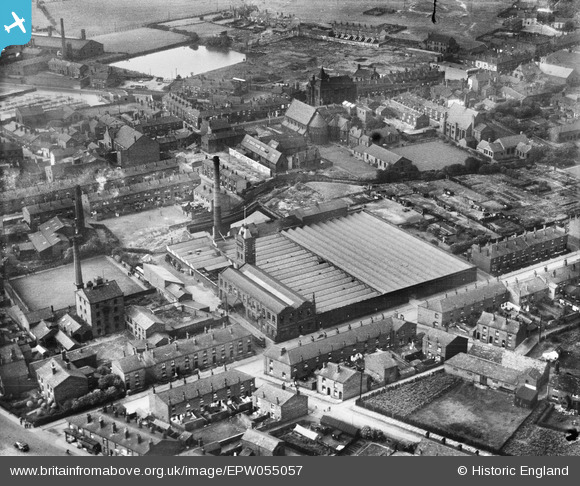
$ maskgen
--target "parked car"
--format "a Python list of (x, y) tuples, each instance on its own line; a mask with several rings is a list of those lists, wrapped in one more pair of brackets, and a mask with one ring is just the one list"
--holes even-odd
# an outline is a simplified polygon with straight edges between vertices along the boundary
[(14, 447), (23, 452), (28, 452), (29, 450), (29, 446), (28, 444), (23, 442), (18, 441), (14, 443)]

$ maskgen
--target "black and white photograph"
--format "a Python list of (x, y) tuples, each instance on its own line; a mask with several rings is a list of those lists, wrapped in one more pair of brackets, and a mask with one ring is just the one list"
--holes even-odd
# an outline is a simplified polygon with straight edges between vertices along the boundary
[(574, 466), (530, 460), (520, 470), (484, 468), (499, 456), (580, 456), (580, 3), (568, 0), (32, 0), (31, 18), (5, 0), (0, 8), (2, 39), (29, 34), (28, 44), (6, 46), (0, 57), (0, 456), (26, 457), (59, 455), (71, 467), (84, 456), (176, 456), (198, 466), (221, 455), (234, 466), (249, 456), (293, 456), (276, 475), (300, 477), (299, 462), (313, 456), (381, 457), (380, 467), (389, 467), (391, 457), (457, 456), (453, 476), (529, 476), (560, 481)]

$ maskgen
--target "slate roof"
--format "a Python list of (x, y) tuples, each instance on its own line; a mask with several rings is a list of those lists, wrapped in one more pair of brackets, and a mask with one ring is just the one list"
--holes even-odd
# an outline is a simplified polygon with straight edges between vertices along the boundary
[(486, 344), (475, 343), (468, 352), (470, 355), (494, 362), (503, 366), (521, 373), (528, 373), (533, 370), (542, 374), (547, 370), (549, 366), (547, 362), (524, 356), (514, 352)]
[(521, 323), (517, 321), (512, 319), (508, 319), (504, 317), (487, 312), (483, 312), (477, 323), (478, 325), (485, 326), (490, 327), (488, 328), (504, 331), (511, 334), (516, 334), (520, 331)]
[(253, 429), (248, 429), (243, 435), (241, 440), (251, 444), (254, 444), (262, 449), (267, 450), (273, 452), (279, 445), (284, 443), (283, 441), (272, 436), (266, 433)]
[(253, 392), (253, 396), (257, 397), (270, 403), (278, 404), (283, 405), (294, 397), (295, 393), (286, 389), (286, 390), (268, 383), (264, 383), (260, 388)]
[(231, 384), (253, 380), (253, 376), (234, 369), (229, 370), (219, 373), (188, 383), (179, 385), (164, 391), (160, 391), (156, 393), (157, 397), (163, 402), (167, 404), (171, 402), (172, 405), (177, 405), (192, 399), (212, 393), (218, 390), (225, 389)]
[(114, 140), (114, 143), (118, 145), (124, 149), (128, 149), (138, 142), (141, 138), (146, 136), (144, 134), (127, 125), (123, 125), (123, 126), (119, 128)]
[(229, 268), (222, 273), (222, 278), (233, 283), (238, 288), (255, 298), (275, 313), (279, 313), (289, 307), (298, 308), (308, 300), (252, 265), (246, 264), (239, 269)]
[(87, 287), (79, 291), (91, 304), (106, 301), (111, 299), (123, 297), (124, 294), (115, 280), (111, 280), (95, 286), (91, 288)]
[(475, 117), (479, 114), (477, 111), (467, 108), (456, 103), (453, 103), (449, 109), (447, 123), (453, 124), (457, 123), (458, 127), (461, 129), (466, 130), (474, 123)]
[(507, 299), (507, 289), (502, 282), (495, 281), (485, 285), (479, 284), (477, 287), (463, 291), (460, 289), (455, 292), (451, 292), (440, 299), (426, 301), (418, 306), (423, 307), (440, 313), (451, 311), (455, 309), (472, 305), (496, 297), (498, 300), (498, 305)]
[(436, 342), (442, 345), (442, 346), (446, 346), (456, 340), (460, 340), (465, 342), (465, 348), (467, 348), (467, 338), (438, 329), (433, 328), (429, 328), (424, 330), (424, 341)]
[(380, 146), (374, 144), (366, 148), (365, 153), (378, 159), (385, 162), (390, 165), (393, 165), (405, 158)]
[[(42, 383), (54, 388), (63, 383), (71, 377), (80, 378), (86, 380), (85, 375), (81, 372), (72, 364), (68, 370), (65, 365), (61, 360), (53, 359), (49, 359), (45, 364), (36, 370), (36, 374), (39, 380), (42, 380)], [(53, 364), (56, 371), (53, 374)]]
[(393, 324), (393, 318), (389, 317), (385, 319), (362, 325), (356, 325), (349, 330), (342, 331), (337, 335), (334, 331), (325, 338), (305, 343), (299, 346), (288, 349), (283, 353), (284, 345), (275, 345), (269, 348), (265, 351), (264, 356), (274, 360), (291, 366), (298, 363), (314, 358), (320, 355), (324, 355), (358, 343), (363, 343), (369, 340), (375, 340), (381, 335), (387, 335), (391, 332)]
[(163, 321), (160, 319), (147, 308), (142, 306), (132, 305), (125, 309), (126, 316), (131, 318), (139, 327), (145, 330), (149, 329), (156, 324), (163, 324)]
[(311, 106), (296, 99), (294, 99), (286, 111), (285, 116), (299, 123), (307, 126), (310, 122), (316, 113), (316, 108)]
[(340, 383), (344, 384), (353, 379), (358, 379), (360, 372), (348, 367), (331, 362), (328, 362), (326, 366), (321, 369), (316, 371), (315, 374), (324, 378)]

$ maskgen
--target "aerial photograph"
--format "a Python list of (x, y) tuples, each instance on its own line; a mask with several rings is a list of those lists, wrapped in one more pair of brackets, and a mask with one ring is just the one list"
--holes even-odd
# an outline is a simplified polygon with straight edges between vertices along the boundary
[(580, 456), (580, 2), (567, 0), (32, 0), (32, 19), (11, 7), (0, 12), (2, 36), (31, 34), (28, 44), (7, 46), (0, 55), (0, 456)]

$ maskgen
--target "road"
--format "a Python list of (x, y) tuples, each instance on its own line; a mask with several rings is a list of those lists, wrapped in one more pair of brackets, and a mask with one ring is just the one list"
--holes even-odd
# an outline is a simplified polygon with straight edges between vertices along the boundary
[[(61, 456), (65, 454), (66, 447), (59, 442), (55, 442), (55, 438), (44, 430), (38, 429), (26, 429), (20, 425), (17, 419), (8, 416), (3, 410), (0, 414), (0, 456), (18, 456), (23, 455), (46, 456)], [(17, 441), (26, 442), (30, 447), (30, 452), (22, 452), (16, 449), (13, 444)]]

